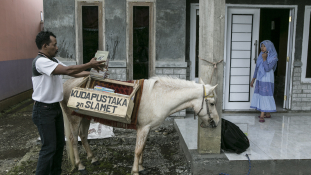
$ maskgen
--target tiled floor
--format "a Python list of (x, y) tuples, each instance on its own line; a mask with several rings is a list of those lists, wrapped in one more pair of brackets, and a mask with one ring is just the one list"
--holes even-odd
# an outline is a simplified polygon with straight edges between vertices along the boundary
[[(245, 152), (240, 154), (230, 153), (225, 153), (229, 160), (247, 160), (245, 153), (249, 154), (251, 160), (260, 160), (293, 159), (311, 159), (311, 113), (300, 114), (294, 113), (272, 113), (272, 118), (266, 119), (265, 123), (258, 122), (258, 114), (252, 113), (254, 114), (224, 114), (223, 118), (228, 120), (238, 125), (242, 131), (246, 132), (250, 141), (250, 148)], [(188, 149), (197, 149), (197, 128), (198, 130), (197, 120), (194, 120), (192, 115), (183, 119), (174, 119), (187, 145)]]

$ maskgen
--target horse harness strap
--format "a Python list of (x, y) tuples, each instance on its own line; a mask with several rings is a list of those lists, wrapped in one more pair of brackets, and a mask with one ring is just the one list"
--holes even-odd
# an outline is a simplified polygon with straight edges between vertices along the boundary
[[(203, 96), (201, 108), (197, 114), (198, 116), (201, 111), (202, 111), (203, 107), (204, 99), (205, 99), (207, 109), (207, 113), (209, 120), (211, 118), (210, 115), (210, 113), (208, 103), (208, 99), (206, 98), (213, 98), (214, 97), (214, 93), (212, 96), (207, 96), (204, 84), (203, 87)], [(194, 112), (194, 118), (195, 120), (195, 116), (196, 116)]]

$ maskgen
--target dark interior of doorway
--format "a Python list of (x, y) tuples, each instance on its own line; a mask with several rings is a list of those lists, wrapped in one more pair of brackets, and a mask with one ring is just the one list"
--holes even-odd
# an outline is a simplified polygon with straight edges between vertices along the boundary
[(148, 79), (149, 65), (149, 6), (134, 6), (133, 9), (133, 78), (136, 79)]
[(260, 42), (264, 40), (269, 40), (273, 42), (275, 47), (278, 54), (278, 59), (277, 68), (274, 75), (275, 76), (274, 93), (274, 97), (276, 102), (277, 110), (283, 109), (284, 97), (285, 82), (286, 72), (287, 48), (288, 34), (289, 19), (290, 9), (278, 9), (262, 8), (260, 14), (260, 31), (259, 38)]
[(199, 60), (198, 55), (199, 57), (198, 53), (199, 55), (199, 16), (198, 14), (199, 10), (196, 10), (196, 15), (197, 13), (196, 18), (196, 41), (195, 45), (196, 43), (195, 52), (195, 77), (199, 77)]
[(90, 61), (95, 55), (95, 54), (99, 48), (99, 43), (98, 45), (99, 37), (98, 39), (99, 34), (98, 29), (98, 6), (82, 6), (82, 25), (83, 45), (83, 63), (86, 63)]

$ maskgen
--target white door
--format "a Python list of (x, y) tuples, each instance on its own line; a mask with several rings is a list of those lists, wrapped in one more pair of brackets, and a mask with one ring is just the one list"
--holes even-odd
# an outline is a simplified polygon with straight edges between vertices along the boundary
[(190, 20), (190, 48), (189, 57), (191, 62), (190, 67), (190, 80), (192, 81), (196, 81), (198, 84), (198, 48), (198, 38), (199, 32), (198, 34), (199, 24), (198, 26), (199, 20), (199, 3), (191, 3)]
[(224, 104), (224, 110), (251, 110), (250, 107), (251, 99), (255, 88), (250, 88), (250, 82), (253, 76), (256, 64), (254, 59), (256, 59), (259, 52), (259, 35), (260, 13), (260, 9), (248, 9), (228, 8), (227, 13), (226, 49), (226, 58), (225, 81)]

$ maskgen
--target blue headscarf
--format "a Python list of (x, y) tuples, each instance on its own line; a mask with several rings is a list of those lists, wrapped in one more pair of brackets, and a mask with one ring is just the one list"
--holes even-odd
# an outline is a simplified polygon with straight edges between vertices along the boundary
[[(273, 43), (269, 40), (265, 40), (260, 43), (260, 47), (263, 43), (265, 45), (266, 49), (267, 52), (268, 50), (267, 56), (267, 60), (266, 60), (269, 65), (274, 59), (278, 60), (277, 55), (277, 53)], [(260, 52), (260, 53), (257, 60), (256, 67), (258, 68), (257, 79), (258, 79), (262, 78), (265, 74), (265, 72), (262, 62), (263, 64), (263, 60), (262, 56), (263, 52)], [(275, 64), (275, 66), (273, 68), (274, 72), (276, 70), (277, 64)]]

